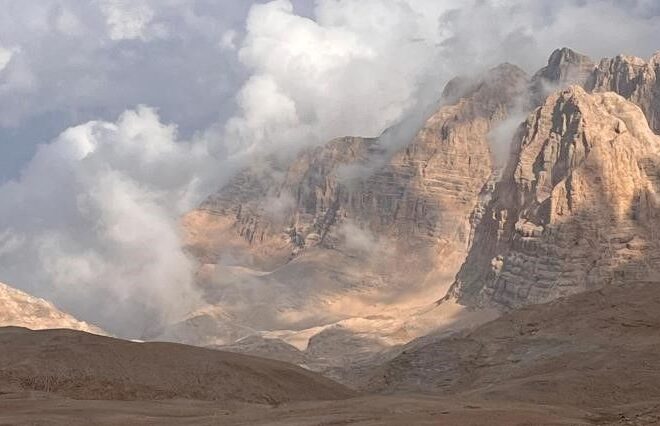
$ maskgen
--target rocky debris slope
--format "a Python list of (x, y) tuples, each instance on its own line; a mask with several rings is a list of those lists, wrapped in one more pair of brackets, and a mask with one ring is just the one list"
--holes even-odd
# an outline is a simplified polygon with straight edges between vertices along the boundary
[(658, 232), (660, 222), (660, 138), (651, 131), (640, 108), (613, 93), (589, 94), (576, 85), (549, 97), (543, 106), (535, 111), (518, 131), (511, 160), (475, 233), (474, 244), (449, 293), (463, 303), (480, 306), (492, 304), (507, 308), (541, 302), (604, 285), (613, 281), (644, 279), (657, 273), (660, 257)]
[(422, 391), (461, 397), (524, 402), (545, 406), (563, 406), (589, 410), (593, 415), (591, 421), (597, 424), (657, 424), (660, 420), (660, 359), (657, 355), (660, 347), (660, 282), (631, 282), (624, 285), (616, 285), (556, 300), (546, 304), (529, 306), (509, 313), (472, 331), (447, 338), (425, 337), (410, 343), (398, 357), (378, 368), (366, 386), (371, 391), (392, 392)]
[(79, 320), (70, 315), (63, 312), (58, 309), (51, 303), (45, 300), (31, 296), (21, 291), (0, 282), (0, 326), (15, 326), (26, 327), (32, 329), (46, 329), (50, 328), (71, 329), (79, 330), (97, 334), (105, 334), (102, 330), (96, 327)]
[(0, 328), (0, 394), (25, 390), (43, 391), (76, 399), (115, 400), (157, 400), (164, 399), (229, 400), (271, 404), (292, 401), (339, 399), (349, 397), (354, 394), (342, 386), (307, 370), (277, 361), (176, 344), (160, 343), (136, 343), (74, 331), (62, 330), (31, 331), (23, 328)]

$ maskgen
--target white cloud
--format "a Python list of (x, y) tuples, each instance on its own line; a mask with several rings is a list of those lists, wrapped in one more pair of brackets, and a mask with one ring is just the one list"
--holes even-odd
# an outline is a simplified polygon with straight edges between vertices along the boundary
[(0, 235), (0, 261), (5, 277), (32, 288), (35, 293), (45, 295), (81, 316), (99, 322), (113, 331), (138, 338), (143, 328), (178, 319), (197, 304), (197, 293), (193, 285), (194, 264), (182, 251), (177, 224), (180, 215), (190, 209), (199, 198), (199, 186), (211, 164), (203, 146), (177, 140), (176, 127), (162, 124), (154, 110), (142, 106), (136, 110), (125, 112), (116, 123), (91, 122), (68, 129), (50, 144), (41, 146), (18, 180), (0, 186), (0, 223), (12, 225)]
[(14, 53), (15, 52), (11, 49), (3, 48), (4, 47), (0, 46), (0, 72), (8, 65), (11, 60)]
[(154, 17), (154, 11), (145, 3), (140, 0), (106, 0), (101, 3), (101, 10), (105, 16), (110, 38), (113, 40), (147, 39), (147, 28)]

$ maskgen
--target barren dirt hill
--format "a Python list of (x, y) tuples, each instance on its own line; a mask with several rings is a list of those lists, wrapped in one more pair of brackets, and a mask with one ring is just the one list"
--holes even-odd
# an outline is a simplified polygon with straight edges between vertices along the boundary
[(23, 328), (9, 327), (0, 329), (0, 394), (25, 390), (42, 391), (76, 399), (115, 400), (155, 400), (164, 399), (229, 400), (272, 404), (290, 401), (336, 399), (344, 398), (354, 395), (351, 391), (321, 376), (298, 367), (272, 360), (169, 343), (137, 343), (68, 330), (33, 331)]
[(396, 358), (377, 371), (368, 387), (372, 390), (392, 392), (421, 391), (445, 394), (478, 396), (487, 400), (502, 400), (578, 408), (604, 414), (598, 425), (621, 420), (621, 424), (657, 424), (660, 420), (660, 359), (657, 355), (660, 348), (660, 282), (638, 282), (613, 286), (556, 300), (547, 304), (524, 307), (505, 315), (470, 332), (442, 339), (429, 336), (413, 342)]

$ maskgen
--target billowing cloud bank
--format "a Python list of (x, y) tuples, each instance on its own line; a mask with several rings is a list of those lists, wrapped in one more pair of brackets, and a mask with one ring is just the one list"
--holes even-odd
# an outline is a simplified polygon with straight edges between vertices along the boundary
[[(0, 279), (55, 301), (63, 308), (122, 335), (136, 337), (149, 328), (177, 319), (200, 301), (192, 279), (195, 266), (181, 249), (177, 226), (179, 217), (254, 155), (289, 152), (342, 135), (374, 135), (405, 118), (420, 114), (436, 101), (444, 83), (454, 75), (475, 73), (506, 60), (532, 70), (541, 66), (553, 48), (567, 45), (596, 57), (625, 52), (646, 57), (659, 47), (660, 7), (655, 0), (473, 0), (331, 0), (262, 2), (194, 0), (100, 0), (96, 1), (46, 0), (38, 4), (19, 0), (0, 0), (0, 136), (1, 168), (14, 169), (0, 185)], [(31, 160), (16, 164), (18, 158), (36, 151)]]

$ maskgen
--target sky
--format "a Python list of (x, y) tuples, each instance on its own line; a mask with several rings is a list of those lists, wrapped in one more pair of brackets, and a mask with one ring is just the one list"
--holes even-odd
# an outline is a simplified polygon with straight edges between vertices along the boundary
[(660, 48), (660, 2), (653, 0), (285, 0), (265, 1), (227, 0), (0, 0), (0, 271), (0, 280), (50, 300), (81, 318), (96, 323), (120, 335), (135, 337), (144, 329), (176, 319), (200, 303), (194, 284), (194, 264), (181, 249), (178, 218), (256, 157), (276, 153), (290, 153), (344, 135), (375, 136), (388, 127), (424, 110), (437, 101), (445, 82), (457, 74), (475, 74), (507, 60), (532, 73), (542, 66), (554, 48), (568, 46), (596, 58), (624, 53), (647, 57)]

